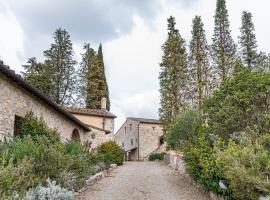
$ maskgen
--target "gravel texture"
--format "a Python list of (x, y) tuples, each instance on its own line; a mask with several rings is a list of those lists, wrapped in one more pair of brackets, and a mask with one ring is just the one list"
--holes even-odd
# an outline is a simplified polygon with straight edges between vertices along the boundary
[(198, 188), (192, 185), (182, 176), (164, 164), (159, 162), (126, 162), (124, 165), (117, 168), (110, 174), (87, 190), (78, 197), (77, 200), (209, 200), (208, 196)]

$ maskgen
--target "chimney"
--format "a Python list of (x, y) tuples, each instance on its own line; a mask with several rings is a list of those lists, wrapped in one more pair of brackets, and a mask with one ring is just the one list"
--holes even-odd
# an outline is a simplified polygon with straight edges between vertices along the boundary
[(101, 109), (103, 110), (107, 110), (106, 106), (107, 100), (106, 98), (102, 98), (101, 101)]

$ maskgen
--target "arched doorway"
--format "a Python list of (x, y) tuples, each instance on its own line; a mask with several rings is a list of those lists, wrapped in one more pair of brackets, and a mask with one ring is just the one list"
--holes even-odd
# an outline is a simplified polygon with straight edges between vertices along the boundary
[(77, 142), (80, 142), (80, 135), (78, 129), (75, 128), (72, 133), (71, 139)]

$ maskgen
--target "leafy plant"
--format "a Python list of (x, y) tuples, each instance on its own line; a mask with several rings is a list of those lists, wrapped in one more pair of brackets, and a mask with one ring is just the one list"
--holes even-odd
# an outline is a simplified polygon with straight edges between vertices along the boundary
[(204, 112), (208, 114), (209, 118), (209, 122), (210, 132), (227, 140), (230, 138), (230, 135), (236, 132), (251, 130), (257, 130), (257, 134), (266, 133), (270, 128), (270, 109), (269, 105), (270, 87), (270, 74), (261, 72), (251, 72), (243, 69), (236, 73), (234, 77), (224, 82), (218, 90), (208, 99), (204, 103)]
[(149, 161), (162, 160), (164, 160), (165, 153), (154, 153), (149, 156)]
[(42, 200), (49, 200), (47, 199), (54, 200), (74, 200), (75, 198), (75, 196), (73, 192), (61, 187), (60, 185), (56, 185), (56, 182), (49, 179), (47, 181), (47, 185), (46, 187), (42, 186), (38, 186), (35, 188), (30, 189), (27, 193), (25, 198), (22, 200), (37, 200), (35, 199)]
[(117, 145), (114, 141), (108, 141), (108, 142), (101, 144), (98, 148), (98, 153), (102, 154), (104, 156), (105, 164), (108, 165), (113, 164), (122, 165), (124, 160), (124, 152), (121, 148), (121, 147)]
[(191, 143), (194, 138), (198, 135), (198, 130), (200, 126), (202, 123), (202, 119), (201, 115), (198, 110), (194, 109), (188, 109), (186, 110), (185, 110), (179, 115), (175, 121), (175, 122), (170, 128), (167, 135), (166, 136), (166, 140), (168, 148), (176, 149), (179, 150), (183, 150), (184, 145), (187, 143)]

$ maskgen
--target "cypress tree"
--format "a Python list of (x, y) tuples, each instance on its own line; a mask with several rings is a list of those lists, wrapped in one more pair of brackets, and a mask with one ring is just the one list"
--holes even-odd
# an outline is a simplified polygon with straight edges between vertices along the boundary
[(248, 69), (252, 69), (254, 68), (256, 64), (257, 48), (257, 43), (255, 33), (254, 34), (255, 30), (254, 25), (252, 21), (252, 15), (250, 12), (244, 11), (243, 10), (242, 19), (242, 25), (240, 29), (241, 31), (241, 36), (239, 37), (240, 41), (241, 54), (243, 62)]
[(212, 70), (210, 66), (209, 57), (209, 47), (207, 43), (204, 27), (203, 23), (200, 16), (196, 16), (193, 20), (193, 27), (191, 32), (192, 38), (189, 46), (190, 50), (189, 62), (190, 66), (190, 73), (192, 81), (190, 87), (193, 88), (193, 92), (192, 92), (194, 96), (193, 100), (193, 104), (201, 108), (203, 99), (209, 95), (212, 89), (212, 85), (213, 77), (211, 77), (212, 73)]
[(101, 99), (106, 96), (106, 91), (104, 90), (105, 86), (105, 82), (103, 78), (102, 68), (102, 64), (98, 57), (96, 53), (95, 54), (91, 62), (90, 70), (89, 71), (87, 75), (87, 79), (86, 98), (86, 108), (95, 109), (101, 109)]
[(103, 78), (103, 79), (105, 83), (105, 88), (102, 89), (105, 90), (105, 96), (104, 96), (107, 100), (107, 105), (106, 103), (107, 109), (108, 110), (110, 110), (110, 104), (109, 91), (107, 82), (105, 72), (105, 67), (103, 57), (102, 46), (100, 43), (98, 50), (98, 55), (97, 55), (99, 60), (101, 64), (101, 71)]
[(236, 46), (231, 36), (230, 24), (228, 18), (228, 12), (226, 8), (226, 4), (225, 0), (217, 0), (216, 11), (214, 18), (215, 18), (214, 34), (212, 40), (213, 40), (212, 49), (212, 53), (213, 61), (215, 65), (215, 68), (222, 82), (223, 81), (233, 72), (234, 63), (236, 59)]
[(74, 54), (72, 45), (69, 33), (64, 29), (59, 28), (55, 31), (54, 36), (54, 42), (51, 46), (49, 50), (44, 51), (45, 61), (44, 65), (50, 69), (54, 87), (52, 91), (52, 97), (56, 103), (60, 104), (60, 105), (64, 104), (68, 104), (72, 102), (75, 83), (76, 83), (75, 76), (75, 67), (74, 67), (77, 62), (73, 59)]
[(78, 82), (77, 87), (78, 85), (77, 105), (81, 107), (86, 107), (87, 95), (88, 78), (94, 58), (95, 54), (96, 54), (93, 48), (91, 48), (89, 43), (85, 43), (83, 47), (84, 52), (82, 55), (82, 62), (80, 63), (80, 67), (78, 71)]
[(180, 111), (186, 106), (187, 86), (187, 78), (188, 74), (187, 63), (187, 57), (184, 39), (180, 35), (178, 30), (175, 27), (175, 18), (171, 16), (168, 19), (168, 37), (166, 41), (162, 46), (163, 53), (162, 60), (161, 65), (160, 63), (161, 70), (159, 78), (160, 80), (160, 91), (161, 99), (159, 112), (160, 118), (163, 123), (166, 131), (170, 124), (175, 118)]

